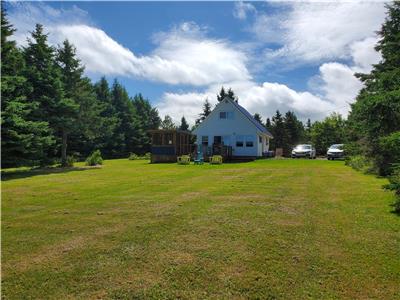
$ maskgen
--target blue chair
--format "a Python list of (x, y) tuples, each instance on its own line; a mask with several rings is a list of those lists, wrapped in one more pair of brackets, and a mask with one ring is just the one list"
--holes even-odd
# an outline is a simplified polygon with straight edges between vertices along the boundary
[(197, 156), (195, 160), (194, 159), (194, 164), (196, 164), (200, 165), (204, 163), (204, 159), (201, 145), (198, 145), (197, 154)]

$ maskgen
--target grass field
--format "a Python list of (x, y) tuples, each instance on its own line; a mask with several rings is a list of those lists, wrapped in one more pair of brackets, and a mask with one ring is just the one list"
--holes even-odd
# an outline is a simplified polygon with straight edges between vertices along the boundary
[(125, 160), (106, 161), (102, 168), (80, 169), (58, 172), (48, 171), (22, 172), (3, 175), (2, 190), (2, 290), (4, 299), (49, 298), (63, 299), (76, 298), (159, 299), (193, 298), (200, 299), (294, 299), (315, 298), (400, 299), (400, 217), (390, 212), (393, 195), (380, 188), (387, 181), (358, 173), (340, 162), (316, 160), (266, 160), (217, 166), (182, 166), (174, 164), (149, 165), (147, 161), (131, 161)]

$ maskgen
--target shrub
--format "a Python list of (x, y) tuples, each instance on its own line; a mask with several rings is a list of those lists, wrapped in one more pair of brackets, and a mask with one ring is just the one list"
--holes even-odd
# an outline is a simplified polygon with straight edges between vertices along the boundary
[(358, 171), (360, 171), (364, 173), (374, 173), (375, 169), (374, 165), (372, 161), (366, 157), (362, 155), (356, 155), (352, 156), (347, 156), (346, 159), (345, 164), (349, 166)]
[(393, 174), (388, 177), (389, 181), (389, 184), (385, 185), (384, 184), (384, 188), (395, 192), (395, 195), (396, 199), (394, 205), (393, 203), (395, 213), (400, 213), (400, 164), (396, 164), (392, 169), (392, 173)]
[(74, 156), (67, 156), (65, 164), (65, 167), (73, 167), (75, 162), (75, 160)]
[(134, 153), (131, 153), (129, 157), (127, 158), (130, 160), (150, 160), (150, 155), (152, 155), (148, 152), (149, 153), (144, 154), (146, 155), (140, 156)]
[(130, 160), (138, 160), (139, 158), (139, 156), (138, 155), (134, 153), (130, 153), (130, 156), (127, 158)]
[(101, 165), (102, 165), (103, 161), (100, 150), (95, 150), (86, 160), (86, 165), (90, 166)]

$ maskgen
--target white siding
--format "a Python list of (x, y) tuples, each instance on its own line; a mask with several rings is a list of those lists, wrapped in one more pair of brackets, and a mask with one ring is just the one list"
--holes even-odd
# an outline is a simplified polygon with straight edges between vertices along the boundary
[[(228, 101), (223, 101), (217, 105), (217, 106), (201, 125), (193, 131), (197, 137), (197, 143), (201, 143), (202, 136), (208, 136), (208, 145), (210, 146), (213, 144), (214, 136), (220, 136), (230, 141), (230, 145), (232, 146), (234, 156), (262, 156), (259, 150), (258, 131), (251, 121), (238, 110), (236, 108), (233, 104)], [(220, 119), (220, 112), (233, 112), (233, 118)], [(237, 147), (236, 142), (244, 136), (243, 147)], [(246, 140), (252, 140), (253, 142), (253, 147), (246, 147)]]

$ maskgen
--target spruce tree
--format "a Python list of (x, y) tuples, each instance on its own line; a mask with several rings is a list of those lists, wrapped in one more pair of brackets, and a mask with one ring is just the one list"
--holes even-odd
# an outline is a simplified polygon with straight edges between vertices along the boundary
[(283, 148), (284, 144), (285, 134), (285, 130), (283, 118), (278, 109), (272, 119), (272, 124), (271, 128), (272, 134), (275, 138), (271, 140), (272, 144), (272, 148)]
[(302, 122), (297, 119), (297, 117), (294, 112), (289, 111), (285, 114), (284, 121), (285, 133), (283, 138), (284, 142), (284, 151), (286, 155), (288, 155), (293, 147), (300, 142), (304, 135), (304, 127)]
[(26, 66), (24, 73), (27, 79), (27, 85), (30, 89), (27, 97), (38, 103), (32, 115), (38, 120), (48, 122), (53, 135), (56, 139), (57, 144), (48, 154), (49, 158), (55, 157), (61, 150), (62, 138), (64, 123), (69, 121), (69, 115), (75, 113), (78, 108), (70, 99), (64, 97), (61, 79), (61, 75), (60, 70), (55, 61), (55, 49), (47, 44), (47, 34), (44, 34), (42, 25), (37, 24), (35, 29), (31, 34), (31, 38), (28, 39), (28, 45), (24, 49), (24, 57), (26, 62)]
[(94, 85), (94, 89), (96, 96), (98, 102), (100, 106), (100, 116), (102, 120), (102, 127), (100, 130), (100, 135), (96, 138), (94, 142), (93, 149), (100, 149), (102, 154), (106, 157), (112, 157), (113, 150), (114, 146), (114, 141), (113, 136), (116, 129), (120, 125), (120, 120), (117, 116), (115, 108), (112, 103), (110, 87), (105, 77), (102, 77), (99, 82)]
[(143, 154), (150, 151), (151, 143), (151, 139), (150, 134), (147, 132), (152, 129), (156, 129), (160, 126), (161, 120), (159, 116), (157, 108), (152, 107), (148, 99), (146, 99), (139, 93), (133, 97), (132, 102), (138, 116), (138, 124), (139, 128), (138, 135), (138, 149), (135, 150), (135, 153)]
[(15, 42), (9, 39), (15, 31), (13, 27), (8, 21), (3, 5), (1, 11), (1, 99), (1, 129), (2, 167), (11, 167), (23, 165), (28, 165), (41, 164), (45, 161), (47, 152), (54, 142), (49, 129), (48, 122), (43, 121), (34, 117), (33, 113), (39, 105), (35, 98), (27, 97), (30, 94), (31, 90), (24, 75), (25, 66), (21, 51), (16, 46)]
[(116, 112), (116, 116), (120, 121), (114, 132), (113, 138), (114, 142), (114, 147), (112, 153), (112, 157), (122, 157), (136, 151), (141, 133), (137, 112), (125, 88), (115, 79), (111, 91), (112, 104)]
[(253, 117), (253, 118), (261, 124), (263, 125), (263, 123), (261, 115), (257, 113), (255, 113)]
[(185, 131), (189, 130), (189, 125), (186, 120), (184, 116), (182, 116), (181, 121), (181, 125), (180, 123), (179, 129)]
[(169, 130), (174, 129), (176, 129), (176, 127), (172, 119), (169, 115), (165, 115), (164, 119), (161, 123), (161, 129)]
[(381, 175), (389, 174), (391, 164), (396, 162), (395, 156), (391, 154), (399, 150), (388, 151), (384, 143), (391, 136), (395, 137), (399, 136), (400, 126), (400, 1), (396, 1), (387, 6), (388, 10), (387, 17), (379, 32), (380, 38), (375, 49), (381, 53), (382, 57), (381, 61), (373, 67), (372, 71), (368, 74), (355, 74), (364, 83), (364, 87), (359, 93), (354, 104), (352, 104), (349, 120), (351, 130), (350, 134), (357, 136), (360, 142), (364, 140), (364, 154), (374, 159)]
[(211, 112), (212, 111), (211, 106), (211, 105), (208, 100), (208, 98), (207, 97), (203, 105), (203, 109), (202, 113), (199, 114), (199, 118), (197, 119), (196, 120), (196, 125), (197, 125), (203, 121)]

